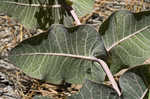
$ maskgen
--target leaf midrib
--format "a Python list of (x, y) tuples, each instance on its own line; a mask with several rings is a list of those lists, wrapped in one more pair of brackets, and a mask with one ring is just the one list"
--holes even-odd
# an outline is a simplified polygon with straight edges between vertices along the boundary
[(23, 53), (19, 54), (16, 54), (11, 56), (28, 56), (41, 55), (55, 56), (59, 56), (70, 57), (75, 58), (88, 60), (91, 61), (96, 61), (97, 59), (97, 58), (93, 56), (94, 57), (90, 56), (76, 55), (72, 54), (58, 53)]
[(111, 44), (113, 45), (108, 48), (105, 49), (109, 52), (110, 50), (118, 45), (123, 42), (134, 36), (147, 29), (150, 27), (150, 25), (146, 26), (143, 28), (125, 37), (118, 41), (113, 44)]
[(30, 4), (17, 2), (5, 1), (1, 1), (8, 4), (14, 4), (20, 6), (24, 6), (37, 7), (50, 8), (60, 8), (62, 6), (59, 4), (52, 5), (40, 4)]

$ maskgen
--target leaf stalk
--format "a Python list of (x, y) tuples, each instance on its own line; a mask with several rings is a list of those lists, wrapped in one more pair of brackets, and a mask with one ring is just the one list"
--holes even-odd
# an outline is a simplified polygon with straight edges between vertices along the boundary
[(115, 89), (119, 96), (121, 96), (121, 93), (117, 83), (116, 82), (109, 68), (108, 67), (108, 66), (103, 60), (99, 59), (96, 58), (96, 63), (97, 61), (100, 65), (101, 63), (101, 65), (103, 68), (103, 69), (111, 82), (114, 89)]

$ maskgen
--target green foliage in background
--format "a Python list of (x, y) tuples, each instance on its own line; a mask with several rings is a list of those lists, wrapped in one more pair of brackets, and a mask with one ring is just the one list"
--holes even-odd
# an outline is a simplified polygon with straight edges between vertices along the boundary
[(63, 0), (0, 0), (0, 12), (2, 12), (7, 13), (7, 14), (15, 19), (25, 26), (26, 28), (31, 29), (35, 29), (35, 28), (47, 30), (52, 24), (63, 24), (66, 26), (72, 26), (73, 20), (72, 15), (71, 17), (70, 12), (65, 8), (69, 8), (67, 6), (71, 6), (75, 9), (75, 11), (79, 17), (83, 16), (91, 12), (92, 12), (94, 4), (94, 0), (74, 0), (72, 5), (69, 5), (71, 3), (68, 1), (66, 6), (66, 2)]

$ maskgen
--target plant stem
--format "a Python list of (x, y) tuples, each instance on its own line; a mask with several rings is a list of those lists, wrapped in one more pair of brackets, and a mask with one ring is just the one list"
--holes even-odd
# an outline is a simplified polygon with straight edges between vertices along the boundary
[(81, 23), (77, 15), (73, 9), (69, 12), (72, 14), (72, 15), (77, 24), (77, 25), (81, 25)]
[(114, 89), (115, 89), (119, 96), (121, 96), (121, 93), (117, 83), (116, 82), (109, 68), (108, 67), (108, 66), (103, 60), (97, 59), (96, 60), (97, 63), (98, 61), (99, 65), (100, 63), (108, 77), (111, 82)]
[(69, 12), (70, 12), (75, 21), (77, 25), (81, 25), (81, 23), (76, 13), (72, 7), (72, 6), (66, 4), (66, 3), (62, 5), (64, 6), (63, 7)]
[(92, 61), (94, 61), (100, 64), (104, 70), (106, 74), (111, 82), (114, 89), (115, 89), (119, 96), (121, 95), (120, 89), (119, 88), (110, 70), (108, 67), (108, 65), (102, 60), (95, 57), (86, 56), (78, 55), (69, 54), (61, 53), (27, 53), (23, 54), (18, 54), (14, 56), (28, 56), (37, 55), (41, 55), (56, 56), (60, 56), (69, 57), (81, 59)]
[(148, 91), (148, 87), (144, 92), (140, 99), (144, 99), (144, 98), (146, 95)]

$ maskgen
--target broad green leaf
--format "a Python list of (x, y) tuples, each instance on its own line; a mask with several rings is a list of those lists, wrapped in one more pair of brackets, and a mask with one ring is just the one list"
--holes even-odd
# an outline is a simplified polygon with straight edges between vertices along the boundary
[(44, 29), (44, 30), (50, 27), (52, 23), (53, 24), (55, 23), (58, 24), (65, 24), (67, 26), (71, 26), (73, 21), (72, 17), (70, 15), (61, 5), (64, 1), (60, 0), (0, 0), (0, 12), (2, 12), (6, 13), (10, 16), (11, 16), (25, 26), (26, 28), (31, 29), (35, 28)]
[(73, 4), (72, 6), (75, 10), (75, 11), (79, 17), (82, 17), (86, 15), (87, 14), (91, 13), (93, 11), (94, 7), (94, 2), (96, 1), (92, 0), (72, 0)]
[(137, 66), (133, 68), (132, 68), (127, 71), (120, 77), (119, 81), (120, 87), (122, 91), (122, 95), (120, 96), (117, 95), (116, 91), (112, 88), (103, 84), (99, 84), (91, 81), (86, 81), (83, 86), (80, 90), (81, 91), (68, 97), (67, 99), (147, 99), (148, 87), (150, 84), (150, 78), (149, 80), (150, 72), (150, 65), (140, 65), (142, 66)]
[[(120, 87), (121, 87), (124, 99), (147, 99), (146, 93), (147, 95), (148, 91), (148, 87), (150, 84), (150, 65), (148, 64), (149, 65), (145, 65), (137, 66), (135, 67), (130, 69), (122, 75), (119, 81)], [(144, 96), (143, 97), (143, 98), (140, 97)]]
[(114, 89), (103, 84), (101, 84), (90, 81), (87, 80), (84, 84), (79, 93), (74, 94), (67, 98), (68, 99), (122, 99), (122, 98), (118, 96)]
[(110, 54), (111, 60), (112, 61), (111, 68), (113, 72), (115, 72), (121, 69), (121, 68), (133, 66), (143, 64), (145, 60), (147, 60), (150, 56), (150, 46), (149, 48), (150, 40), (150, 11), (137, 13), (133, 13), (126, 11), (118, 11), (110, 16), (108, 20), (106, 20), (102, 26), (101, 26), (99, 31), (102, 36), (102, 38), (104, 42), (104, 44), (107, 50)]
[[(10, 16), (12, 16), (15, 20), (19, 21), (19, 23), (23, 24), (27, 29), (31, 29), (35, 28), (42, 29), (46, 30), (47, 29), (52, 25), (50, 24), (65, 24), (65, 26), (72, 26), (73, 20), (72, 16), (70, 14), (65, 8), (64, 6), (65, 0), (0, 0), (0, 12), (2, 12), (6, 13)], [(75, 11), (79, 17), (81, 17), (87, 14), (92, 12), (94, 4), (94, 0), (72, 0), (73, 4), (72, 6), (75, 10)]]
[(20, 68), (27, 74), (32, 77), (51, 82), (52, 83), (60, 83), (64, 81), (72, 83), (81, 83), (86, 79), (91, 79), (97, 81), (103, 81), (105, 76), (103, 70), (99, 64), (94, 62), (90, 59), (92, 59), (96, 57), (104, 58), (107, 56), (106, 53), (103, 43), (98, 32), (92, 27), (88, 25), (83, 25), (75, 27), (67, 28), (62, 25), (52, 25), (48, 32), (43, 33), (36, 36), (28, 39), (24, 41), (17, 46), (11, 51), (9, 56), (8, 57), (11, 62), (15, 64)]

